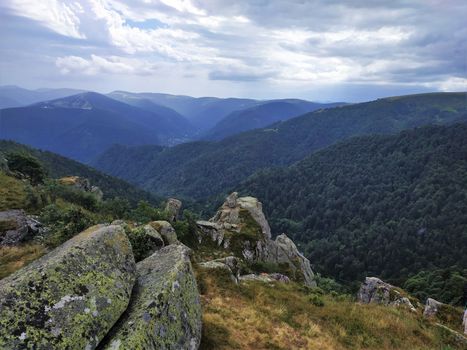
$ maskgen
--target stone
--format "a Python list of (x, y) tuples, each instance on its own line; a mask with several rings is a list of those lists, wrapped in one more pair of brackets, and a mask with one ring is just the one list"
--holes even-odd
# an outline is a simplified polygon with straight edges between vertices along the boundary
[(366, 277), (365, 281), (362, 284), (357, 295), (357, 301), (364, 303), (374, 303), (389, 306), (403, 306), (408, 308), (412, 311), (416, 311), (415, 307), (403, 291), (375, 277)]
[(171, 222), (175, 222), (179, 216), (181, 207), (182, 207), (182, 203), (180, 200), (173, 198), (169, 198), (167, 201), (165, 208), (165, 212), (167, 213), (169, 221)]
[(151, 237), (151, 240), (155, 242), (157, 246), (162, 247), (165, 245), (164, 240), (160, 233), (156, 230), (149, 224), (148, 224), (143, 227), (145, 234)]
[(463, 323), (462, 323), (464, 327), (464, 334), (467, 334), (467, 309), (465, 309), (463, 316)]
[(95, 349), (127, 307), (136, 277), (135, 263), (129, 240), (120, 226), (94, 226), (74, 237), (49, 253), (0, 281), (0, 349)]
[(438, 312), (443, 303), (439, 302), (434, 299), (430, 298), (428, 298), (426, 302), (426, 303), (423, 315), (426, 317), (430, 317), (435, 316)]
[(9, 210), (0, 212), (0, 246), (5, 245), (17, 245), (32, 238), (37, 235), (44, 233), (46, 230), (38, 220), (34, 217), (26, 215), (23, 210)]
[(286, 276), (282, 274), (278, 273), (273, 273), (269, 274), (265, 273), (260, 273), (262, 274), (250, 274), (239, 276), (238, 280), (241, 282), (248, 281), (256, 281), (268, 283), (274, 282), (289, 283), (290, 279)]
[(104, 196), (103, 191), (97, 186), (92, 186), (90, 182), (87, 178), (76, 176), (68, 176), (61, 178), (57, 181), (62, 185), (69, 186), (81, 191), (92, 193), (98, 201), (102, 201)]
[(179, 244), (178, 238), (176, 232), (170, 223), (166, 221), (154, 221), (149, 223), (149, 225), (157, 231), (162, 236), (164, 240), (167, 245), (174, 244)]
[(230, 275), (232, 280), (236, 283), (238, 282), (239, 272), (240, 274), (240, 268), (238, 259), (234, 256), (229, 256), (227, 257), (221, 258), (205, 262), (199, 263), (199, 266), (208, 269), (218, 269), (225, 270)]
[(131, 302), (126, 312), (112, 330), (100, 348), (110, 350), (143, 349), (147, 350), (164, 349), (198, 349), (201, 336), (201, 307), (199, 294), (189, 258), (189, 249), (182, 245), (168, 245), (137, 264), (138, 278), (133, 293)]

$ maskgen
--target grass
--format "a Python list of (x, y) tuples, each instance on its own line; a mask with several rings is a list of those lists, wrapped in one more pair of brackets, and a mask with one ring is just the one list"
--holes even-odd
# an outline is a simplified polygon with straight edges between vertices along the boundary
[(8, 176), (4, 173), (0, 171), (0, 211), (11, 209), (17, 209), (24, 208), (27, 204), (27, 194), (25, 186), (23, 182), (15, 178)]
[(424, 318), (420, 312), (414, 313), (404, 309), (377, 305), (364, 305), (357, 303), (350, 297), (341, 295), (332, 296), (317, 290), (306, 288), (298, 284), (248, 282), (236, 286), (223, 271), (205, 270), (199, 267), (195, 267), (203, 305), (203, 333), (201, 349), (324, 349), (376, 349), (380, 350), (399, 349), (423, 350), (460, 349), (459, 345), (431, 321)]
[(46, 248), (42, 245), (33, 243), (17, 246), (4, 246), (0, 247), (0, 279), (1, 279), (9, 275), (23, 267), (43, 255), (47, 252)]

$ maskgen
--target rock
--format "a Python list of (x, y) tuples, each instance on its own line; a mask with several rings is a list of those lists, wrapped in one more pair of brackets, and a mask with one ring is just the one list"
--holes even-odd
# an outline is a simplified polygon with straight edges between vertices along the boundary
[(169, 198), (167, 201), (166, 205), (165, 210), (168, 216), (170, 222), (172, 222), (176, 221), (179, 216), (180, 210), (182, 206), (182, 202), (180, 200), (173, 198)]
[(229, 256), (227, 257), (213, 260), (205, 262), (199, 263), (199, 267), (200, 266), (207, 269), (219, 269), (227, 271), (231, 277), (232, 281), (236, 283), (238, 282), (239, 273), (240, 271), (239, 262), (237, 258), (233, 256)]
[(250, 274), (239, 276), (239, 281), (256, 281), (268, 283), (278, 281), (276, 282), (289, 283), (290, 279), (286, 276), (282, 274), (278, 273), (266, 274), (267, 273), (262, 273), (258, 275), (256, 274)]
[(452, 337), (453, 341), (461, 346), (463, 347), (461, 348), (467, 348), (467, 337), (466, 337), (460, 333), (446, 326), (439, 323), (434, 324), (439, 328), (446, 332)]
[(5, 245), (17, 245), (39, 234), (45, 233), (45, 229), (38, 220), (31, 216), (27, 216), (23, 210), (9, 210), (0, 212), (0, 246)]
[(8, 161), (7, 160), (1, 152), (0, 154), (0, 171), (7, 172), (9, 171), (8, 165)]
[(201, 307), (196, 282), (188, 255), (189, 249), (182, 245), (170, 245), (156, 252), (151, 256), (137, 264), (138, 278), (134, 290), (131, 302), (126, 312), (112, 330), (101, 348), (111, 350), (142, 349), (148, 350), (155, 349), (197, 349), (199, 345), (201, 336)]
[(428, 298), (426, 302), (426, 303), (423, 315), (427, 317), (431, 317), (436, 315), (443, 304), (444, 303), (439, 302), (434, 299), (430, 298)]
[(59, 179), (58, 181), (61, 185), (70, 186), (78, 190), (86, 192), (92, 193), (98, 201), (102, 201), (104, 195), (101, 189), (96, 186), (92, 186), (88, 179), (77, 176), (68, 176)]
[(288, 276), (278, 273), (272, 273), (268, 276), (275, 280), (279, 282), (288, 283), (290, 282), (290, 280)]
[(149, 224), (143, 227), (144, 230), (146, 235), (150, 236), (153, 241), (158, 245), (156, 246), (162, 247), (165, 245), (164, 240), (160, 233), (156, 230)]
[(358, 301), (365, 303), (375, 303), (390, 306), (403, 306), (407, 307), (413, 311), (417, 311), (413, 305), (406, 295), (404, 295), (403, 291), (375, 277), (366, 277), (365, 282), (361, 286), (357, 296)]
[(275, 241), (268, 241), (265, 247), (259, 249), (261, 257), (261, 260), (272, 263), (279, 264), (287, 264), (295, 276), (295, 278), (301, 281), (306, 285), (312, 287), (316, 287), (315, 277), (310, 264), (309, 260), (300, 253), (293, 241), (284, 234), (277, 236)]
[(130, 244), (122, 228), (118, 226), (95, 226), (81, 233), (49, 253), (0, 281), (0, 349), (94, 349), (126, 309), (136, 277), (135, 264)]
[(467, 309), (465, 309), (463, 316), (463, 323), (462, 323), (464, 327), (464, 334), (467, 334)]
[(271, 240), (271, 233), (269, 225), (262, 210), (262, 205), (255, 197), (239, 197), (235, 191), (228, 196), (213, 218), (208, 221), (196, 221), (200, 234), (198, 238), (200, 244), (206, 236), (225, 249), (232, 251), (237, 257), (245, 259), (248, 263), (259, 262), (264, 262), (288, 266), (292, 276), (306, 285), (314, 287), (316, 284), (310, 263), (298, 250), (295, 244), (284, 234), (278, 236), (275, 241)]
[(164, 240), (167, 245), (173, 244), (177, 244), (181, 243), (178, 240), (176, 232), (170, 223), (166, 221), (154, 221), (149, 223), (150, 226), (160, 233)]

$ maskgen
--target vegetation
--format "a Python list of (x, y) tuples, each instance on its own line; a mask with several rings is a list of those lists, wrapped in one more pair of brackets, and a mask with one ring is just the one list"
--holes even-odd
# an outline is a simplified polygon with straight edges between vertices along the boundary
[(133, 147), (117, 146), (104, 153), (94, 164), (98, 168), (108, 173), (128, 180), (154, 193), (181, 198), (203, 199), (234, 187), (258, 170), (274, 166), (285, 166), (300, 160), (313, 152), (354, 136), (373, 134), (392, 134), (407, 129), (429, 124), (441, 125), (467, 120), (466, 93), (436, 93), (382, 99), (370, 102), (322, 110), (271, 125), (264, 129), (258, 129), (233, 136), (218, 142), (192, 142), (161, 150), (161, 147)]
[(297, 284), (251, 282), (235, 285), (222, 270), (205, 270), (197, 267), (197, 280), (202, 295), (203, 313), (203, 334), (201, 348), (205, 350), (212, 349), (220, 350), (231, 349), (358, 349), (409, 349), (416, 350), (461, 349), (461, 345), (457, 344), (450, 334), (435, 326), (433, 321), (428, 320), (419, 313), (414, 313), (402, 308), (387, 307), (373, 304), (365, 305), (356, 303), (348, 296), (338, 293), (326, 294), (318, 289), (306, 288)]
[(405, 285), (423, 299), (430, 296), (444, 302), (465, 303), (464, 289), (466, 284), (467, 210), (467, 125), (459, 124), (447, 127), (434, 126), (417, 129), (392, 136), (371, 136), (356, 138), (336, 145), (314, 154), (288, 168), (263, 171), (247, 180), (241, 187), (241, 192), (258, 197), (263, 203), (274, 232), (287, 232), (299, 243), (317, 271), (345, 282), (361, 280), (366, 276), (376, 275), (397, 285)]

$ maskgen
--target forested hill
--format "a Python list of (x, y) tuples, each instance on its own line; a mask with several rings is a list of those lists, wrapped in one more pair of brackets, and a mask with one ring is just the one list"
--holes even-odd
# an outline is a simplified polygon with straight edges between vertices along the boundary
[[(278, 165), (289, 165), (301, 159), (312, 152), (353, 136), (378, 133), (383, 134), (397, 133), (403, 130), (428, 124), (447, 124), (467, 119), (466, 103), (467, 93), (434, 93), (388, 98), (369, 102), (317, 111), (283, 122), (279, 122), (268, 127), (236, 135), (218, 142), (202, 142), (188, 143), (162, 150), (156, 149), (153, 155), (149, 158), (147, 148), (121, 148), (104, 153), (94, 164), (98, 168), (113, 175), (118, 175), (143, 187), (148, 190), (165, 195), (179, 196), (191, 198), (204, 198), (233, 187), (260, 169)], [(151, 158), (150, 162), (140, 160)]]
[(92, 184), (99, 187), (104, 193), (105, 199), (118, 197), (123, 199), (127, 199), (130, 203), (135, 203), (141, 200), (145, 200), (157, 205), (162, 199), (154, 195), (144, 191), (120, 179), (110, 176), (88, 166), (51, 152), (36, 149), (17, 143), (10, 141), (4, 141), (0, 140), (0, 154), (7, 154), (11, 152), (20, 152), (29, 154), (38, 159), (42, 164), (51, 178), (59, 178), (67, 176), (77, 176), (89, 179)]
[(426, 271), (408, 281), (407, 289), (416, 284), (424, 284), (421, 289), (432, 288), (437, 290), (427, 294), (449, 302), (459, 302), (467, 282), (467, 124), (457, 124), (450, 126), (432, 126), (420, 128), (390, 136), (370, 136), (354, 138), (322, 150), (287, 168), (263, 171), (253, 176), (240, 186), (241, 192), (257, 197), (263, 202), (265, 211), (275, 233), (286, 232), (292, 235), (293, 239), (302, 243), (301, 247), (317, 270), (346, 281), (360, 279), (364, 276), (379, 276), (401, 285), (410, 276), (421, 271)]

